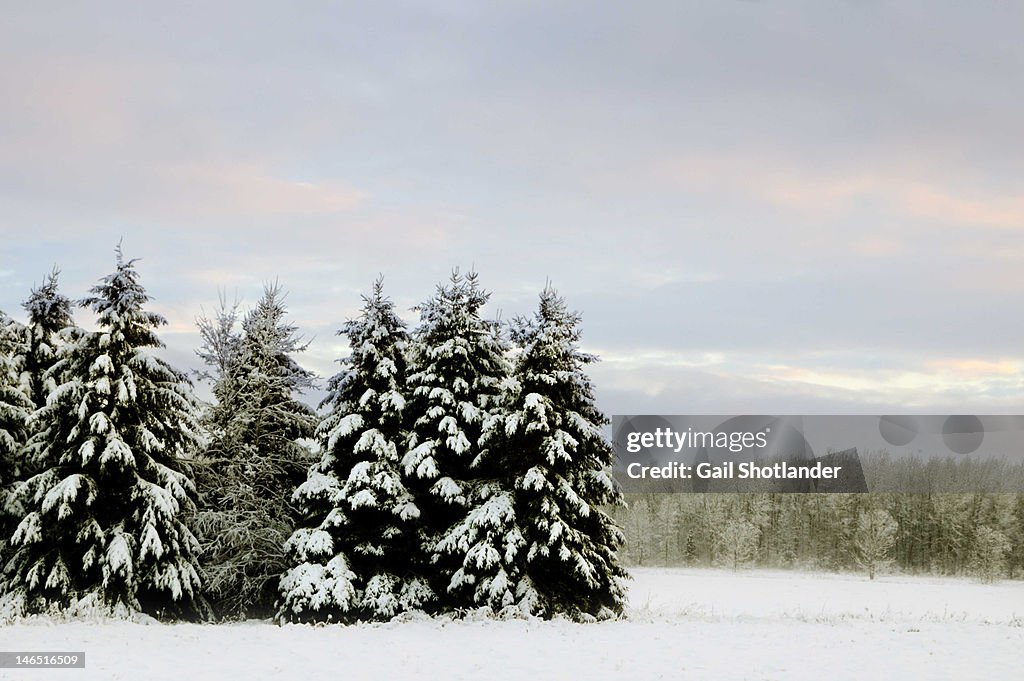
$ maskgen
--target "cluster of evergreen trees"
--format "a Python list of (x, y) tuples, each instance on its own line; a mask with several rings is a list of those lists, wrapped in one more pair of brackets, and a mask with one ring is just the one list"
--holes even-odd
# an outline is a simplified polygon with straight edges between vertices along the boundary
[(543, 290), (537, 314), (503, 325), (482, 316), (488, 297), (473, 274), (456, 273), (419, 307), (420, 322), (410, 333), (377, 281), (358, 316), (341, 328), (350, 348), (318, 414), (297, 399), (315, 380), (294, 358), (306, 347), (287, 319), (282, 290), (274, 284), (246, 314), (224, 302), (212, 317), (200, 319), (202, 378), (212, 381), (213, 403), (200, 404), (188, 378), (155, 355), (162, 317), (145, 309), (148, 300), (133, 262), (117, 251), (117, 268), (78, 303), (97, 314), (98, 330), (86, 331), (74, 325), (71, 301), (58, 292), (56, 271), (26, 301), (27, 324), (0, 316), (0, 591), (22, 613), (85, 607), (122, 608), (168, 618), (262, 616), (273, 614), (284, 622), (380, 620), (411, 611), (438, 613), (476, 608), (583, 620), (616, 616), (623, 610), (625, 573), (615, 558), (624, 536), (602, 507), (622, 502), (609, 474), (612, 453), (585, 369), (595, 358), (578, 350), (580, 319), (550, 287)]
[(550, 287), (544, 290), (535, 316), (512, 321), (508, 340), (498, 324), (481, 316), (488, 297), (474, 275), (456, 275), (418, 308), (421, 322), (410, 335), (377, 281), (359, 317), (341, 329), (353, 351), (329, 385), (328, 413), (317, 431), (323, 454), (294, 494), (303, 522), (285, 544), (291, 566), (282, 579), (279, 616), (286, 621), (384, 619), (409, 610), (448, 611), (485, 606), (498, 613), (508, 608), (545, 616), (563, 614), (578, 619), (612, 617), (624, 609), (624, 573), (614, 553), (624, 537), (601, 507), (620, 501), (609, 472), (613, 454), (600, 430), (605, 418), (595, 409), (593, 389), (583, 370), (594, 358), (578, 350), (579, 320)]

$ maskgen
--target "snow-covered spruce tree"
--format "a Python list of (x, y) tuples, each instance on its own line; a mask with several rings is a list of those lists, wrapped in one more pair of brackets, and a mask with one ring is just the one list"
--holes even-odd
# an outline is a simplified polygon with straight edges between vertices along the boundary
[(299, 515), (289, 499), (294, 489), (304, 480), (313, 455), (304, 440), (313, 436), (316, 423), (314, 411), (296, 399), (296, 394), (314, 385), (313, 374), (300, 366), (292, 356), (306, 349), (294, 325), (287, 322), (283, 290), (276, 284), (267, 286), (259, 303), (243, 317), (240, 333), (235, 330), (237, 307), (222, 306), (214, 319), (198, 322), (205, 343), (199, 354), (206, 361), (215, 380), (213, 391), (215, 400), (204, 421), (208, 442), (196, 464), (196, 480), (201, 499), (194, 524), (202, 547), (201, 564), (206, 593), (219, 617), (269, 616), (273, 615), (279, 577), (289, 567), (283, 546), (295, 527)]
[(419, 552), (416, 529), (419, 510), (403, 483), (400, 462), (405, 440), (406, 347), (409, 339), (404, 322), (395, 314), (393, 302), (384, 295), (380, 278), (364, 301), (361, 316), (344, 324), (338, 335), (345, 335), (352, 354), (339, 361), (344, 368), (330, 380), (328, 394), (321, 405), (330, 409), (317, 431), (323, 458), (310, 468), (307, 480), (297, 488), (293, 498), (306, 520), (288, 541), (287, 548), (292, 566), (282, 577), (279, 618), (288, 621), (328, 621), (387, 620), (402, 612), (421, 609), (435, 598), (427, 583), (411, 571)]
[(515, 452), (499, 445), (483, 448), (471, 467), (474, 477), (465, 482), (467, 505), (466, 516), (454, 524), (436, 543), (435, 553), (446, 558), (462, 561), (449, 581), (448, 589), (452, 605), (458, 607), (485, 607), (497, 614), (519, 605), (520, 614), (530, 614), (530, 606), (522, 597), (530, 593), (529, 584), (521, 578), (525, 541), (523, 532), (518, 523), (513, 492), (506, 486), (509, 455)]
[(195, 558), (196, 540), (181, 519), (192, 503), (193, 482), (181, 469), (179, 460), (195, 442), (197, 405), (187, 378), (148, 350), (163, 347), (154, 330), (166, 320), (142, 308), (149, 299), (140, 283), (132, 260), (125, 262), (118, 247), (116, 271), (103, 279), (80, 304), (94, 310), (100, 330), (82, 335), (75, 344), (63, 346), (49, 375), (62, 378), (36, 416), (42, 428), (32, 436), (39, 444), (41, 470), (19, 487), (18, 495), (27, 512), (12, 536), (13, 555), (5, 570), (5, 588), (20, 600), (27, 613), (84, 606), (136, 611), (164, 617), (188, 617), (196, 614), (200, 585)]
[[(46, 404), (49, 395), (63, 379), (54, 370), (62, 346), (76, 342), (82, 337), (83, 331), (74, 325), (72, 317), (72, 302), (60, 292), (58, 286), (59, 270), (55, 267), (47, 276), (42, 284), (32, 289), (23, 306), (28, 316), (27, 324), (21, 328), (21, 337), (15, 363), (19, 376), (20, 387), (32, 403), (34, 411), (42, 409)], [(42, 440), (30, 437), (46, 424), (36, 419), (29, 419), (29, 444), (23, 456), (22, 476), (27, 476), (36, 472)]]
[(16, 360), (23, 335), (23, 328), (0, 310), (0, 569), (6, 562), (8, 541), (16, 523), (21, 518), (21, 510), (14, 504), (14, 484), (22, 478), (24, 448), (27, 440), (28, 420), (33, 408), (20, 383)]
[(418, 308), (421, 318), (411, 346), (409, 371), (411, 430), (402, 464), (406, 482), (421, 512), (420, 539), (425, 560), (418, 566), (429, 578), (440, 601), (433, 607), (448, 610), (477, 606), (507, 604), (514, 577), (507, 574), (506, 543), (515, 544), (515, 520), (505, 499), (489, 476), (492, 463), (479, 443), (484, 423), (494, 408), (509, 373), (506, 345), (500, 337), (498, 323), (482, 318), (481, 310), (490, 295), (481, 289), (475, 272), (463, 276), (455, 271), (447, 285), (439, 285), (435, 295)]
[(506, 409), (488, 422), (483, 441), (502, 440), (513, 450), (515, 509), (525, 537), (525, 577), (517, 595), (521, 607), (542, 616), (564, 615), (575, 619), (606, 618), (620, 615), (625, 603), (625, 573), (615, 554), (624, 539), (621, 530), (601, 507), (623, 503), (610, 475), (614, 452), (599, 428), (608, 421), (595, 406), (593, 387), (583, 369), (597, 358), (578, 349), (580, 316), (567, 310), (564, 300), (549, 286), (541, 293), (539, 309), (531, 319), (517, 318), (511, 326), (511, 339), (521, 350), (516, 362), (515, 374), (518, 384)]
[(72, 333), (70, 338), (62, 338), (63, 331), (74, 328), (72, 317), (72, 302), (60, 292), (58, 286), (59, 270), (55, 267), (41, 285), (33, 288), (23, 306), (28, 316), (28, 322), (23, 329), (24, 335), (18, 364), (24, 389), (37, 409), (44, 407), (50, 393), (59, 382), (59, 378), (51, 375), (50, 370), (57, 361), (59, 347), (67, 342), (74, 342), (76, 334)]

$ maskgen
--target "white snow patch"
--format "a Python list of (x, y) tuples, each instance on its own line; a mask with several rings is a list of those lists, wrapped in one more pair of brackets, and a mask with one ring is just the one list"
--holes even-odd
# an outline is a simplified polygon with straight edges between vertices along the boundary
[(1024, 643), (1024, 582), (985, 585), (959, 579), (888, 577), (871, 581), (856, 575), (639, 569), (632, 572), (630, 620), (581, 625), (561, 620), (428, 619), (410, 616), (383, 625), (331, 626), (275, 625), (253, 621), (238, 624), (145, 626), (124, 622), (48, 622), (29, 619), (2, 629), (6, 650), (85, 650), (86, 668), (68, 674), (81, 681), (116, 679), (172, 680), (221, 678), (336, 680), (341, 669), (346, 679), (527, 680), (585, 678), (589, 681), (663, 679), (839, 681), (867, 679), (979, 679), (1005, 681), (1020, 679), (1020, 652)]

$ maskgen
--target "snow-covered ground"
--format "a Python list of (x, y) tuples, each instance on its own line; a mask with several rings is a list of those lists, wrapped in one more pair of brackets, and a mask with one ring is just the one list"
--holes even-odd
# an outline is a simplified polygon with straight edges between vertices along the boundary
[(896, 623), (946, 622), (983, 623), (1024, 626), (1024, 582), (1014, 581), (985, 584), (969, 580), (938, 577), (881, 576), (870, 582), (866, 575), (755, 570), (735, 572), (720, 570), (683, 569), (634, 569), (630, 592), (631, 613), (634, 619), (651, 618), (685, 619), (699, 618), (710, 621), (769, 619), (832, 623), (855, 620)]
[(716, 681), (735, 679), (952, 679), (1017, 680), (1024, 678), (1024, 582), (989, 585), (954, 579), (882, 577), (873, 582), (859, 576), (750, 571), (735, 573), (707, 570), (633, 570), (631, 620), (590, 625), (534, 621), (417, 621), (353, 627), (276, 626), (262, 622), (215, 626), (80, 622), (56, 624), (35, 619), (0, 629), (0, 650), (86, 651), (86, 670), (0, 670), (2, 679), (245, 679), (355, 680), (456, 679), (492, 680), (601, 679), (705, 679)]

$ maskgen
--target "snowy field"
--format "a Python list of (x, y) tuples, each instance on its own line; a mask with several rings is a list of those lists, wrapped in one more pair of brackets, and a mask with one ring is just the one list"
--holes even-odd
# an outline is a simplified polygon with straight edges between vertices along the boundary
[(86, 669), (17, 671), (0, 669), (2, 679), (198, 679), (401, 680), (410, 679), (567, 679), (704, 679), (715, 681), (738, 679), (951, 679), (1018, 680), (1024, 677), (1024, 582), (989, 585), (954, 579), (882, 577), (873, 582), (858, 576), (755, 571), (734, 573), (710, 570), (634, 569), (630, 620), (590, 625), (535, 621), (420, 621), (349, 627), (276, 626), (263, 622), (216, 626), (81, 622), (56, 624), (35, 619), (0, 629), (0, 650), (86, 651)]

